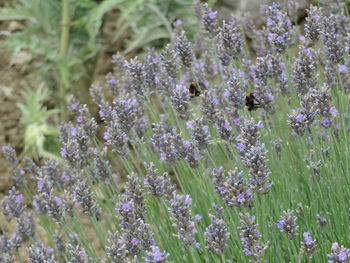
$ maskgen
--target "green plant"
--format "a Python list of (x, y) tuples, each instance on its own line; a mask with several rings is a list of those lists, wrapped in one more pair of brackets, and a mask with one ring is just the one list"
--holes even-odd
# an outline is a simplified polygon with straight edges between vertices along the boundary
[(31, 89), (27, 87), (23, 95), (25, 102), (24, 104), (17, 104), (22, 113), (21, 123), (24, 127), (24, 140), (23, 138), (24, 153), (33, 158), (37, 159), (42, 157), (58, 159), (59, 142), (57, 138), (58, 132), (56, 128), (48, 123), (50, 117), (57, 113), (59, 111), (55, 109), (48, 110), (44, 105), (44, 102), (48, 100), (49, 96), (48, 89), (42, 84), (35, 90)]

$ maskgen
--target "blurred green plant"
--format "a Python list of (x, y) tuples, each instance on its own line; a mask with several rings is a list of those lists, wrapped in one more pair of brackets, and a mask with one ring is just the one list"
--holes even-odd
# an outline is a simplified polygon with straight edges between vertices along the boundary
[(172, 24), (178, 19), (182, 20), (187, 33), (192, 36), (199, 31), (198, 22), (193, 13), (192, 6), (192, 0), (137, 0), (128, 2), (121, 6), (121, 15), (117, 23), (117, 27), (118, 29), (114, 37), (114, 41), (123, 36), (127, 31), (131, 29), (133, 33), (131, 38), (127, 40), (127, 44), (126, 48), (123, 52), (123, 54), (127, 54), (136, 50), (151, 46), (153, 47), (160, 48), (171, 39), (173, 29), (172, 28)]
[(59, 112), (57, 109), (48, 110), (43, 104), (49, 99), (49, 93), (47, 89), (43, 83), (35, 90), (27, 87), (22, 95), (25, 99), (25, 103), (21, 104), (17, 104), (22, 114), (21, 119), (21, 123), (24, 127), (24, 138), (23, 140), (24, 154), (36, 159), (42, 157), (58, 159), (59, 157), (59, 146), (58, 133), (57, 129), (48, 123), (50, 117)]
[[(84, 0), (20, 0), (15, 3), (6, 5), (0, 9), (0, 21), (20, 20), (26, 24), (22, 31), (11, 33), (3, 44), (14, 56), (23, 50), (29, 52), (32, 60), (31, 66), (39, 68), (40, 79), (51, 92), (48, 94), (54, 94), (49, 100), (60, 109), (60, 120), (67, 120), (66, 98), (72, 93), (78, 94), (82, 101), (87, 102), (88, 98), (83, 98), (91, 84), (97, 56), (101, 51), (109, 51), (102, 33), (102, 26), (104, 22), (106, 13), (114, 9), (118, 10), (115, 26), (116, 30), (113, 34), (111, 43), (117, 47), (123, 49), (122, 54), (126, 55), (139, 53), (151, 46), (160, 48), (172, 38), (172, 24), (178, 19), (183, 20), (185, 28), (192, 36), (198, 29), (198, 25), (192, 11), (192, 0), (106, 0), (102, 1)], [(39, 94), (44, 91), (32, 91), (32, 95)], [(110, 48), (110, 52), (115, 52), (115, 48)], [(37, 98), (36, 103), (40, 102), (42, 98)], [(41, 152), (40, 147), (34, 152)], [(41, 142), (33, 143), (39, 146)], [(33, 148), (33, 144), (31, 145), (26, 148)], [(36, 126), (43, 127), (41, 123)]]

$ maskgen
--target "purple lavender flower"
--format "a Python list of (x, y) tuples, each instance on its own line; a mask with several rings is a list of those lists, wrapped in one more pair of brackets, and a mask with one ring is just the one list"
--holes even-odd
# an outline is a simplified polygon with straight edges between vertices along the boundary
[(336, 16), (332, 15), (331, 15), (324, 18), (323, 21), (324, 28), (322, 32), (322, 38), (324, 43), (325, 53), (328, 60), (333, 64), (337, 64), (343, 60), (344, 56), (345, 48), (344, 50), (344, 45), (341, 40), (341, 36), (338, 31), (337, 24)]
[(25, 206), (24, 203), (24, 199), (23, 195), (18, 192), (14, 186), (13, 188), (9, 190), (8, 195), (3, 199), (1, 203), (3, 208), (3, 212), (5, 216), (7, 221), (11, 221), (13, 218), (17, 219), (21, 217), (23, 214)]
[(243, 164), (249, 168), (249, 176), (251, 181), (251, 185), (253, 189), (257, 192), (261, 194), (265, 194), (269, 192), (274, 182), (269, 182), (269, 176), (271, 172), (267, 166), (267, 162), (268, 160), (266, 156), (268, 152), (265, 148), (264, 143), (259, 145), (250, 147), (245, 153), (242, 159)]
[(232, 127), (229, 121), (227, 121), (222, 113), (222, 112), (218, 111), (216, 115), (216, 120), (215, 125), (218, 132), (221, 138), (222, 139), (231, 143), (234, 138), (233, 137)]
[(154, 150), (160, 154), (161, 160), (166, 162), (170, 166), (175, 163), (176, 160), (181, 157), (182, 141), (181, 136), (177, 133), (175, 128), (170, 127), (165, 124), (158, 124), (154, 126), (153, 131), (154, 133), (151, 139), (151, 144)]
[(120, 155), (124, 155), (127, 151), (127, 150), (125, 146), (129, 139), (125, 132), (123, 132), (123, 131), (119, 124), (111, 123), (110, 124), (107, 128), (107, 130), (104, 134), (103, 137), (106, 142), (107, 145), (110, 146), (112, 151)]
[(288, 17), (286, 13), (282, 11), (279, 5), (274, 3), (267, 8), (268, 19), (267, 20), (267, 28), (269, 32), (268, 39), (273, 46), (275, 47), (277, 52), (282, 53), (285, 51), (288, 46), (292, 41), (292, 24)]
[(90, 158), (91, 152), (91, 141), (88, 134), (84, 128), (80, 126), (76, 127), (71, 124), (64, 124), (61, 126), (60, 139), (63, 144), (63, 147), (61, 151), (62, 156), (69, 164), (71, 166), (75, 168), (81, 168), (85, 166)]
[(82, 105), (73, 97), (72, 96), (69, 100), (69, 108), (73, 114), (80, 127), (84, 130), (88, 137), (89, 136), (94, 136), (96, 133), (97, 128), (97, 124), (94, 118), (90, 116), (90, 113), (87, 107), (87, 105)]
[(106, 160), (107, 156), (107, 151), (106, 147), (103, 149), (99, 150), (95, 149), (94, 151), (94, 155), (87, 169), (89, 172), (92, 178), (92, 183), (101, 182), (106, 183), (104, 184), (109, 184), (111, 179), (111, 166), (108, 160)]
[(72, 244), (68, 244), (68, 248), (69, 254), (71, 258), (69, 262), (72, 263), (89, 263), (90, 261), (88, 256), (85, 250), (78, 244), (79, 245)]
[(173, 193), (175, 190), (175, 185), (171, 184), (171, 182), (168, 173), (164, 173), (162, 176), (158, 176), (158, 171), (153, 163), (149, 164), (145, 163), (146, 171), (147, 171), (146, 178), (144, 182), (145, 188), (149, 190), (152, 195), (160, 197), (163, 196), (169, 199), (171, 198)]
[(91, 89), (90, 87), (90, 95), (94, 103), (100, 108), (99, 113), (100, 118), (104, 121), (107, 122), (113, 121), (113, 117), (114, 111), (113, 107), (109, 105), (109, 104), (105, 99), (103, 95), (103, 92), (101, 87), (95, 85), (92, 85)]
[(350, 262), (350, 249), (347, 248), (343, 246), (338, 246), (340, 245), (336, 242), (334, 242), (331, 247), (332, 253), (331, 253), (327, 255), (329, 260), (328, 262), (331, 263), (346, 263)]
[(34, 205), (36, 211), (40, 213), (46, 213), (57, 223), (61, 225), (65, 224), (66, 216), (70, 214), (71, 214), (72, 204), (71, 205), (71, 200), (67, 199), (63, 200), (55, 195), (53, 189), (45, 191), (39, 192), (39, 194), (35, 196), (34, 197), (33, 205)]
[(170, 97), (173, 106), (177, 112), (179, 117), (182, 119), (188, 120), (190, 115), (189, 102), (190, 97), (187, 86), (181, 85), (176, 85), (175, 90), (174, 88), (173, 93)]
[(255, 222), (257, 218), (247, 213), (245, 214), (240, 214), (241, 218), (241, 226), (237, 228), (240, 230), (240, 239), (243, 247), (243, 251), (245, 255), (251, 258), (252, 262), (257, 262), (261, 261), (264, 255), (265, 251), (268, 247), (269, 244), (262, 244), (260, 240), (261, 236), (258, 230), (258, 226)]
[(79, 177), (81, 178), (76, 178), (76, 180), (74, 186), (71, 191), (71, 195), (73, 200), (79, 204), (81, 208), (83, 213), (86, 215), (94, 217), (98, 220), (100, 219), (101, 215), (101, 210), (98, 205), (95, 198), (94, 194), (83, 177)]
[(124, 67), (125, 66), (130, 77), (129, 82), (129, 89), (134, 92), (139, 96), (143, 97), (145, 94), (145, 82), (144, 84), (145, 79), (145, 75), (146, 73), (144, 64), (139, 61), (137, 57), (134, 57), (136, 58), (130, 60), (129, 62), (125, 61)]
[(228, 228), (225, 225), (223, 208), (214, 205), (214, 209), (217, 213), (217, 215), (208, 214), (211, 220), (211, 224), (207, 227), (205, 232), (204, 233), (205, 240), (207, 245), (207, 248), (212, 252), (216, 254), (223, 254), (227, 248), (227, 242), (230, 235)]
[(186, 140), (182, 142), (181, 154), (184, 159), (188, 162), (191, 168), (195, 168), (198, 167), (199, 163), (199, 158), (200, 153), (199, 153), (197, 148), (194, 147), (194, 143), (190, 140)]
[(134, 98), (130, 98), (127, 96), (122, 96), (116, 99), (115, 99), (113, 103), (115, 107), (113, 112), (114, 114), (114, 122), (118, 122), (120, 128), (126, 133), (130, 131), (131, 129), (135, 124), (138, 118), (143, 115), (143, 110), (141, 104)]
[(301, 250), (307, 255), (309, 259), (312, 259), (313, 253), (315, 252), (316, 248), (315, 240), (313, 240), (310, 233), (308, 232), (304, 232), (303, 235), (303, 241), (301, 241)]
[(126, 245), (124, 241), (120, 235), (119, 236), (117, 232), (113, 234), (109, 233), (109, 237), (107, 241), (106, 250), (107, 257), (113, 262), (120, 263), (126, 263), (127, 261), (127, 257), (128, 253)]
[(243, 90), (246, 90), (247, 82), (246, 84), (244, 80), (241, 76), (243, 72), (238, 71), (240, 72), (233, 72), (232, 76), (228, 78), (225, 78), (226, 89), (224, 93), (225, 98), (227, 99), (230, 105), (231, 106), (237, 109), (241, 109), (244, 107), (245, 103), (245, 94)]
[(35, 232), (35, 225), (34, 220), (32, 214), (28, 212), (24, 212), (21, 216), (22, 217), (17, 218), (17, 228), (16, 233), (21, 241), (21, 242), (25, 242), (34, 237)]
[(307, 37), (311, 39), (313, 41), (317, 41), (322, 31), (323, 23), (323, 18), (322, 14), (321, 9), (316, 6), (310, 5), (309, 9), (307, 11), (307, 17), (305, 18), (306, 22), (304, 28), (306, 36)]
[(286, 210), (288, 211), (283, 211), (283, 215), (282, 215), (280, 220), (278, 221), (276, 225), (280, 230), (280, 232), (285, 232), (288, 236), (289, 239), (293, 239), (298, 235), (297, 231), (299, 227), (296, 222), (297, 221), (297, 217), (294, 215), (295, 211), (293, 210)]
[(193, 62), (194, 58), (192, 45), (188, 40), (185, 34), (185, 31), (182, 30), (179, 34), (176, 39), (175, 46), (176, 51), (180, 58), (182, 63), (185, 68), (190, 68)]
[(202, 97), (202, 103), (200, 107), (205, 119), (210, 122), (213, 123), (215, 123), (217, 119), (217, 115), (219, 111), (218, 108), (219, 101), (212, 91), (206, 91)]
[(223, 203), (227, 205), (232, 208), (238, 207), (241, 208), (246, 207), (251, 208), (253, 204), (252, 203), (253, 197), (252, 193), (252, 189), (247, 185), (246, 181), (243, 177), (243, 173), (236, 170), (232, 170), (228, 171), (228, 176), (224, 176), (224, 170), (221, 166), (219, 170), (214, 169), (211, 173), (212, 178), (214, 186), (216, 191), (223, 199)]
[(145, 262), (148, 263), (166, 263), (168, 262), (167, 259), (169, 257), (169, 253), (168, 253), (165, 251), (161, 252), (160, 249), (156, 246), (151, 246), (151, 251), (147, 251), (146, 253), (147, 255), (145, 258)]
[(203, 119), (201, 118), (197, 118), (188, 122), (187, 121), (186, 126), (193, 140), (195, 141), (196, 145), (200, 151), (207, 149), (210, 143), (210, 136), (209, 127), (203, 123)]
[(215, 37), (217, 33), (217, 11), (214, 11), (210, 8), (209, 8), (207, 3), (206, 3), (202, 5), (201, 19), (201, 23), (209, 38), (211, 38), (211, 39)]
[(279, 138), (274, 141), (272, 143), (276, 153), (279, 159), (281, 159), (282, 147), (282, 140), (283, 139)]
[(118, 95), (120, 90), (118, 81), (114, 75), (110, 72), (106, 75), (106, 86), (111, 93), (115, 96), (117, 96)]
[(11, 166), (13, 170), (14, 173), (13, 178), (16, 183), (16, 186), (19, 187), (23, 186), (25, 183), (25, 172), (21, 169), (15, 150), (10, 146), (2, 146), (2, 150), (4, 157)]
[(167, 74), (169, 76), (173, 79), (175, 79), (176, 78), (178, 73), (178, 69), (176, 61), (177, 57), (173, 47), (169, 44), (167, 44), (163, 50), (160, 56), (161, 65)]
[(61, 257), (63, 257), (65, 255), (66, 251), (66, 243), (64, 239), (63, 238), (62, 234), (57, 231), (56, 231), (54, 235), (53, 234), (53, 238), (57, 254)]
[(261, 126), (261, 120), (257, 123), (252, 119), (250, 120), (245, 121), (244, 125), (240, 125), (241, 134), (236, 138), (237, 146), (237, 147), (242, 154), (244, 154), (245, 150), (247, 150), (253, 146), (260, 144), (259, 139), (259, 131), (262, 127)]
[(51, 263), (55, 263), (57, 262), (54, 257), (54, 253), (53, 249), (49, 247), (50, 248), (45, 247), (42, 243), (35, 243), (29, 247), (28, 250), (29, 255), (28, 258), (28, 262), (31, 263), (45, 263), (43, 262)]
[(296, 59), (294, 68), (293, 77), (294, 84), (297, 91), (300, 96), (304, 95), (315, 87), (317, 83), (317, 74), (316, 74), (318, 62), (317, 63), (315, 51), (311, 48), (306, 47), (305, 45), (301, 45), (299, 48), (298, 58)]
[(305, 111), (305, 108), (301, 108), (303, 109), (297, 111), (293, 110), (291, 115), (288, 115), (289, 120), (288, 118), (287, 122), (291, 127), (293, 131), (296, 135), (303, 136), (305, 133), (305, 131), (309, 131), (312, 123), (314, 120), (315, 113), (313, 112), (309, 112)]
[(123, 193), (123, 197), (133, 202), (134, 208), (140, 217), (146, 211), (146, 207), (144, 199), (144, 186), (142, 181), (139, 176), (135, 173), (131, 173), (127, 178), (128, 180), (126, 185), (125, 186), (125, 192)]
[(241, 56), (244, 42), (240, 27), (239, 28), (238, 24), (236, 20), (233, 16), (229, 22), (230, 23), (223, 22), (223, 24), (218, 30), (217, 41), (216, 45), (218, 56), (222, 65), (227, 66), (231, 63), (232, 59), (237, 59)]
[(160, 62), (159, 56), (155, 51), (153, 48), (149, 49), (149, 54), (144, 60), (144, 72), (145, 70), (144, 83), (145, 89), (148, 93), (148, 95), (151, 95), (157, 85), (158, 81), (159, 69)]
[(173, 199), (170, 200), (170, 206), (169, 210), (172, 215), (173, 226), (177, 229), (178, 232), (176, 236), (187, 246), (193, 246), (199, 247), (199, 243), (195, 240), (195, 235), (197, 232), (194, 221), (192, 219), (191, 212), (192, 202), (192, 198), (188, 195), (178, 195), (174, 194)]

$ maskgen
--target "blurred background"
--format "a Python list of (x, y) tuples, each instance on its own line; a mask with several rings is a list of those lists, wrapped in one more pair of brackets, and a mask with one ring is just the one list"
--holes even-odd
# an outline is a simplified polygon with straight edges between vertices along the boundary
[[(65, 105), (69, 95), (74, 94), (81, 102), (87, 104), (95, 112), (89, 96), (89, 89), (92, 84), (104, 85), (108, 73), (112, 71), (112, 55), (118, 53), (128, 58), (136, 56), (142, 57), (149, 48), (160, 49), (171, 40), (174, 21), (181, 19), (189, 39), (193, 39), (200, 26), (192, 9), (192, 0), (0, 0), (0, 145), (11, 145), (16, 151), (20, 159), (26, 155), (39, 162), (46, 158), (59, 159), (60, 146), (58, 141), (59, 123), (70, 119)], [(273, 1), (243, 0), (211, 0), (206, 2), (219, 13), (219, 18), (228, 20), (231, 14), (239, 15), (247, 11), (258, 28), (263, 22), (259, 10), (261, 5)], [(0, 155), (0, 192), (4, 194), (12, 185), (10, 167)], [(302, 23), (307, 9), (311, 1), (301, 0), (295, 1), (296, 23)]]

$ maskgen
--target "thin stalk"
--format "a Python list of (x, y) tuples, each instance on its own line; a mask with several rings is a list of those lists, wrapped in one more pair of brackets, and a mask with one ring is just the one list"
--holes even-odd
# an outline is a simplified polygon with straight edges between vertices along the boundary
[[(59, 56), (59, 60), (62, 61), (66, 59), (68, 51), (69, 43), (70, 26), (69, 5), (69, 0), (62, 0), (62, 11), (61, 30), (60, 49)], [(60, 95), (60, 101), (61, 119), (64, 121), (66, 118), (66, 93), (67, 89), (65, 81), (63, 81), (63, 76), (62, 70), (58, 70), (60, 71), (60, 85), (59, 89)]]

